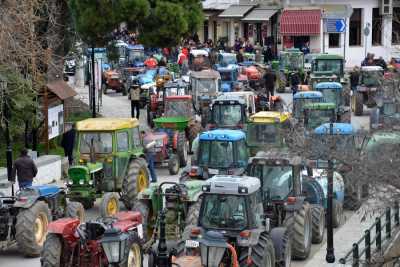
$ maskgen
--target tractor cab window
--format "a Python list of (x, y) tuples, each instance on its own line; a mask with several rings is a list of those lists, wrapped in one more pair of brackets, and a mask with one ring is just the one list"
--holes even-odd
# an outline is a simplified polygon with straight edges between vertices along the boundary
[(140, 147), (142, 144), (140, 135), (138, 126), (137, 128), (133, 128), (132, 131), (132, 143), (134, 147)]
[(335, 152), (339, 154), (342, 153), (349, 153), (356, 148), (355, 139), (353, 135), (336, 135), (332, 136), (328, 135), (315, 135), (315, 138), (312, 139), (313, 145), (313, 152), (312, 152), (315, 157), (319, 157), (322, 159), (327, 159), (328, 155), (330, 155), (330, 151), (331, 141), (332, 141), (335, 147)]
[(194, 85), (195, 85), (193, 89), (195, 90), (198, 95), (213, 93), (217, 92), (217, 90), (216, 83), (214, 79), (195, 79)]
[(80, 144), (80, 153), (85, 154), (89, 154), (91, 151), (91, 147), (93, 142), (93, 148), (95, 153), (111, 153), (112, 151), (112, 134), (110, 133), (81, 133)]
[(279, 137), (279, 128), (277, 124), (272, 123), (270, 124), (252, 124), (248, 126), (248, 143), (251, 144), (269, 144), (277, 142), (277, 141)]
[(190, 117), (192, 113), (192, 106), (190, 100), (182, 99), (177, 101), (173, 100), (169, 100), (165, 101), (165, 117)]
[(218, 104), (213, 106), (213, 114), (215, 123), (219, 126), (235, 126), (241, 123), (242, 121), (242, 106), (239, 104), (231, 105), (219, 104)]
[(249, 203), (252, 208), (253, 212), (250, 213), (248, 217), (253, 216), (252, 220), (255, 224), (255, 226), (259, 226), (259, 228), (262, 224), (264, 219), (263, 213), (264, 214), (263, 204), (262, 199), (262, 193), (260, 190), (250, 195), (249, 198), (250, 203)]
[(117, 133), (117, 151), (120, 152), (127, 151), (129, 148), (128, 136), (128, 132), (124, 131), (126, 132), (121, 132)]
[(282, 53), (280, 59), (281, 65), (281, 69), (287, 69), (291, 71), (293, 71), (301, 69), (303, 66), (303, 58), (302, 54), (298, 53)]
[(129, 62), (144, 62), (145, 60), (145, 58), (144, 51), (138, 50), (129, 50), (128, 54)]
[(224, 141), (200, 141), (199, 162), (199, 166), (206, 166), (210, 168), (226, 168), (233, 167), (234, 163), (233, 148), (233, 143)]
[(309, 109), (305, 111), (307, 115), (308, 122), (307, 123), (315, 128), (324, 123), (326, 123), (330, 122), (335, 119), (335, 110), (333, 109)]
[(325, 89), (320, 92), (324, 95), (324, 97), (326, 102), (330, 102), (332, 103), (339, 104), (340, 100), (339, 96), (340, 90), (334, 89)]
[(295, 118), (300, 118), (303, 116), (304, 108), (305, 105), (311, 103), (318, 103), (323, 101), (323, 99), (321, 98), (301, 98), (297, 99), (294, 99), (293, 102), (293, 113)]
[(203, 201), (200, 219), (200, 225), (207, 229), (221, 229), (240, 230), (246, 227), (248, 223), (247, 222), (246, 204), (244, 196), (228, 195), (220, 195), (206, 194)]
[(342, 74), (343, 65), (342, 60), (336, 60), (330, 59), (332, 60), (315, 60), (314, 71), (328, 72), (328, 71), (338, 76), (341, 76)]
[(225, 72), (220, 72), (221, 77), (221, 81), (227, 81), (225, 82), (233, 81), (232, 74), (232, 72), (228, 71), (223, 71)]
[(255, 168), (254, 176), (259, 177), (261, 180), (262, 188), (264, 195), (268, 200), (273, 201), (285, 200), (289, 195), (293, 189), (292, 174), (292, 166), (272, 166), (260, 165)]
[(237, 62), (236, 55), (234, 54), (230, 54), (232, 55), (219, 55), (218, 60), (218, 62), (222, 65), (237, 64)]
[(238, 152), (238, 162), (241, 167), (247, 166), (248, 160), (248, 153), (246, 144), (244, 140), (242, 140), (235, 143), (237, 144)]
[(382, 79), (382, 75), (383, 75), (382, 71), (363, 71), (361, 77), (361, 84), (362, 84), (369, 87), (377, 87), (381, 85)]

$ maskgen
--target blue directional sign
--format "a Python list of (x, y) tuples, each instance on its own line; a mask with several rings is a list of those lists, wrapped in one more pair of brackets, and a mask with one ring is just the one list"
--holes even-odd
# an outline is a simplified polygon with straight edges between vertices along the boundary
[(326, 32), (331, 33), (340, 33), (344, 32), (346, 27), (346, 23), (344, 19), (340, 18), (341, 19), (326, 19), (325, 26)]

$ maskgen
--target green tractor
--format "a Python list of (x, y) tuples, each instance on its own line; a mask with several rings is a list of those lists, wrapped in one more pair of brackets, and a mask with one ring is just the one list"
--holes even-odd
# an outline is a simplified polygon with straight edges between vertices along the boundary
[(183, 231), (186, 226), (195, 224), (198, 217), (201, 203), (202, 186), (205, 181), (194, 180), (183, 183), (165, 182), (159, 184), (155, 183), (151, 183), (149, 187), (139, 194), (137, 202), (135, 202), (133, 209), (140, 212), (143, 216), (142, 223), (144, 230), (144, 235), (147, 240), (149, 245), (155, 243), (159, 226), (159, 212), (166, 209), (166, 235), (167, 243), (173, 246), (182, 238)]
[(77, 139), (75, 153), (75, 158), (80, 163), (69, 168), (68, 173), (68, 198), (72, 201), (81, 202), (86, 209), (93, 207), (94, 203), (97, 198), (102, 198), (100, 211), (103, 216), (110, 216), (119, 212), (119, 200), (122, 200), (127, 209), (131, 209), (139, 192), (143, 191), (149, 184), (149, 172), (143, 150), (143, 146), (140, 136), (138, 120), (129, 118), (125, 119), (121, 118), (95, 118), (81, 121), (77, 123)]
[(298, 49), (288, 49), (288, 50), (280, 52), (280, 57), (279, 61), (281, 66), (279, 67), (280, 71), (278, 77), (278, 83), (279, 85), (277, 89), (278, 93), (284, 93), (286, 86), (290, 86), (290, 74), (297, 71), (300, 77), (300, 81), (304, 79), (304, 54)]
[(327, 103), (321, 102), (319, 103), (309, 103), (304, 105), (304, 125), (307, 130), (312, 130), (324, 123), (335, 122), (337, 117), (336, 112), (336, 105), (333, 103)]

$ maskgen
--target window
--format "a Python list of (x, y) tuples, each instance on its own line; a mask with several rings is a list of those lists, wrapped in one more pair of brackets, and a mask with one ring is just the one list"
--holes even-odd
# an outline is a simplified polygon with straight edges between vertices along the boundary
[(373, 8), (372, 25), (372, 45), (379, 46), (377, 45), (382, 45), (382, 17), (379, 13), (379, 8)]
[(400, 7), (395, 7), (393, 8), (392, 27), (392, 44), (400, 44)]
[(128, 133), (126, 132), (119, 132), (121, 133), (117, 133), (117, 151), (127, 151), (129, 147), (128, 142)]
[(332, 48), (336, 48), (340, 47), (340, 33), (330, 33), (329, 36), (329, 47)]
[(110, 133), (85, 133), (81, 135), (80, 142), (80, 153), (86, 154), (91, 153), (92, 149), (95, 153), (111, 153), (112, 151), (112, 134)]
[(352, 46), (361, 46), (361, 42), (362, 24), (362, 9), (360, 8), (354, 8), (353, 11), (351, 18), (350, 16), (349, 29), (349, 45)]
[(139, 128), (135, 128), (133, 129), (132, 130), (132, 143), (134, 147), (137, 147), (141, 146), (141, 140), (139, 130)]

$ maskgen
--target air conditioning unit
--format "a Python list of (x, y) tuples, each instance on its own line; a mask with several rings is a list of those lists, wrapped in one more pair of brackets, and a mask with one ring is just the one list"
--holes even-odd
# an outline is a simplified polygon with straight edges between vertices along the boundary
[(393, 13), (393, 0), (381, 0), (380, 10), (380, 14), (383, 15), (392, 15)]

